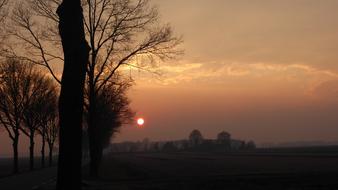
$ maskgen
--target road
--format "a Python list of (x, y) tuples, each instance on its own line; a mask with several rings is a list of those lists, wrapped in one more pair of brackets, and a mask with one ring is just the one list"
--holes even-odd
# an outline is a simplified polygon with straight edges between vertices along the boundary
[(338, 184), (336, 176), (338, 176), (338, 157), (330, 155), (303, 155), (273, 154), (269, 155), (253, 154), (201, 153), (123, 153), (110, 156), (105, 158), (101, 171), (101, 175), (106, 184), (106, 189), (110, 186), (117, 184), (128, 187), (128, 189), (227, 189), (226, 187), (233, 189), (338, 189)]
[(2, 178), (0, 178), (0, 189), (3, 190), (32, 190), (44, 185), (50, 183), (55, 180), (56, 172), (56, 167), (52, 167), (50, 168), (42, 169), (30, 172), (26, 172), (21, 174), (14, 175)]

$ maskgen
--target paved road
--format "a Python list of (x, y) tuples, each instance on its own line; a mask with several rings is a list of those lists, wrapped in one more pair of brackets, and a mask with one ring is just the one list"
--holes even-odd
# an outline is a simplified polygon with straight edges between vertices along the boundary
[[(282, 154), (278, 155), (242, 154), (235, 154), (231, 155), (222, 153), (128, 153), (124, 154), (115, 154), (105, 159), (101, 172), (102, 179), (107, 183), (107, 190), (109, 185), (117, 184), (128, 186), (128, 189), (226, 189), (225, 187), (232, 189), (334, 189), (338, 189), (338, 184), (337, 180), (338, 172), (338, 157), (330, 155), (292, 155)], [(119, 175), (113, 174), (118, 173)]]
[(52, 168), (48, 168), (20, 174), (2, 178), (0, 180), (0, 189), (3, 190), (31, 190), (55, 180), (56, 172), (56, 167), (50, 167)]

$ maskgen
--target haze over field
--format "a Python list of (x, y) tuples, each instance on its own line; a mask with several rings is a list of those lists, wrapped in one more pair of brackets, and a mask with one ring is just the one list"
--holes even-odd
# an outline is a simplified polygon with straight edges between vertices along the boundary
[[(135, 78), (136, 84), (130, 94), (133, 108), (138, 112), (137, 116), (145, 117), (145, 127), (140, 129), (132, 125), (124, 127), (116, 137), (116, 141), (139, 140), (148, 137), (155, 140), (178, 139), (186, 138), (193, 129), (199, 129), (206, 138), (213, 138), (222, 130), (230, 131), (234, 138), (252, 139), (259, 143), (269, 141), (275, 142), (317, 140), (334, 141), (338, 140), (338, 48), (338, 1), (334, 0), (319, 1), (315, 0), (271, 0), (213, 0), (212, 2), (203, 0), (152, 0), (158, 7), (163, 19), (174, 27), (176, 34), (183, 34), (185, 54), (178, 60), (165, 63), (159, 68), (163, 74), (160, 78), (146, 72), (133, 69), (131, 73)], [(10, 152), (11, 145), (5, 133), (0, 133), (1, 149)], [(24, 139), (20, 151), (27, 151)]]
[(324, 140), (333, 141), (338, 139), (338, 62), (338, 1), (333, 0), (323, 1), (310, 0), (290, 1), (274, 1), (216, 0), (211, 2), (202, 0), (170, 1), (160, 0), (155, 2), (159, 7), (163, 19), (173, 25), (176, 32), (184, 36), (184, 48), (186, 52), (182, 59), (166, 64), (162, 68), (165, 74), (159, 81), (143, 73), (133, 72), (137, 76), (137, 85), (131, 93), (134, 108), (147, 120), (145, 128), (141, 130), (131, 127), (125, 127), (117, 138), (122, 141), (128, 139), (134, 140), (149, 137), (153, 139), (170, 139), (185, 138), (192, 129), (197, 128), (207, 137), (215, 137), (220, 130), (228, 130), (235, 137), (246, 139), (253, 139), (259, 142), (270, 141)]

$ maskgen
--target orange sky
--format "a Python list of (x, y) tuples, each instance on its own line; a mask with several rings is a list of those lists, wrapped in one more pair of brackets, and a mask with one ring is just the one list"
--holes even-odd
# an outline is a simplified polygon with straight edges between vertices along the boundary
[(330, 0), (323, 1), (309, 0), (287, 1), (271, 0), (215, 0), (211, 1), (199, 0), (157, 0), (153, 3), (158, 5), (164, 21), (171, 23), (177, 33), (184, 36), (185, 55), (179, 60), (163, 64), (161, 68), (164, 74), (159, 80), (146, 73), (133, 72), (137, 79), (137, 84), (131, 94), (134, 108), (147, 119), (145, 128), (140, 130), (130, 126), (125, 127), (120, 135), (116, 136), (116, 141), (131, 140), (141, 140), (146, 137), (153, 139), (175, 139), (186, 138), (194, 128), (200, 129), (206, 137), (213, 138), (222, 130), (230, 131), (234, 137), (255, 140), (259, 142), (271, 141), (324, 140), (333, 141), (338, 140), (338, 29), (338, 1)]
[[(152, 0), (159, 8), (163, 21), (171, 24), (178, 35), (183, 34), (185, 55), (176, 60), (161, 64), (162, 77), (155, 77), (151, 74), (135, 70), (131, 72), (137, 82), (130, 94), (133, 108), (146, 119), (145, 128), (139, 129), (133, 125), (124, 127), (120, 134), (116, 135), (115, 141), (140, 140), (146, 137), (154, 140), (165, 139), (185, 139), (194, 128), (199, 129), (206, 138), (213, 138), (222, 130), (230, 132), (235, 138), (252, 139), (259, 143), (269, 141), (275, 142), (305, 140), (317, 140), (338, 141), (338, 0), (319, 0), (211, 0)], [(6, 135), (2, 133), (0, 138), (7, 139)], [(5, 142), (4, 146), (10, 146), (10, 142)]]

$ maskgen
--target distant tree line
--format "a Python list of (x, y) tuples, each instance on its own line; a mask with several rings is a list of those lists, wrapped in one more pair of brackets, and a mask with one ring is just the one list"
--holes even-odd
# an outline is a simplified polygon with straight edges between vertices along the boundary
[(160, 141), (152, 142), (147, 138), (142, 141), (136, 142), (129, 142), (115, 143), (111, 145), (111, 151), (116, 152), (160, 152), (160, 151), (164, 152), (187, 151), (221, 151), (225, 152), (230, 151), (253, 150), (257, 147), (253, 140), (248, 141), (232, 139), (230, 133), (223, 131), (219, 133), (215, 139), (205, 139), (199, 130), (193, 130), (188, 137), (188, 139), (171, 141)]

